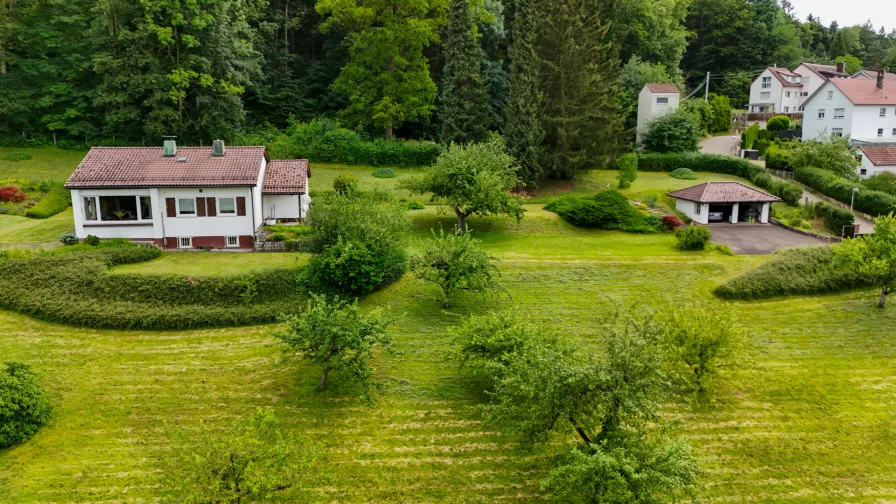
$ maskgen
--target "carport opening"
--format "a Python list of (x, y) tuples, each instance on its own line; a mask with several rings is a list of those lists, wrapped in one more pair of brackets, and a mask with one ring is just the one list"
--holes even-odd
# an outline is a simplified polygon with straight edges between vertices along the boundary
[(761, 215), (762, 204), (741, 203), (739, 209), (738, 219), (743, 222), (759, 222)]
[(733, 209), (733, 204), (709, 204), (709, 222), (730, 222)]

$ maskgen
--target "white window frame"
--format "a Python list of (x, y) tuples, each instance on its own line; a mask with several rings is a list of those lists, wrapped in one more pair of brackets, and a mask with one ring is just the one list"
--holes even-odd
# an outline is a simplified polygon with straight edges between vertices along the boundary
[(240, 246), (239, 241), (239, 236), (226, 236), (225, 239), (225, 244), (226, 248), (236, 248)]
[(801, 105), (801, 106), (798, 107), (798, 111), (801, 112), (803, 112), (805, 109), (805, 107)]
[(886, 117), (886, 113), (887, 109), (885, 107), (881, 107), (879, 110), (879, 117)]
[(695, 202), (694, 205), (694, 214), (696, 215), (701, 215), (702, 203), (699, 203)]
[[(113, 195), (88, 195), (82, 197), (83, 212), (85, 223), (108, 223), (113, 222), (117, 225), (127, 225), (127, 223), (148, 222), (153, 222), (152, 209), (152, 201), (150, 195), (134, 195), (136, 202), (137, 216), (136, 220), (121, 221), (113, 220), (103, 220), (99, 199), (102, 197), (113, 196), (120, 196), (112, 194)], [(143, 218), (141, 210), (141, 198), (150, 198), (150, 217), (145, 219)], [(86, 200), (93, 200), (96, 213), (96, 219), (87, 219), (87, 209)], [(122, 195), (119, 197), (126, 197), (129, 195)]]
[(845, 108), (835, 108), (834, 111), (833, 115), (833, 119), (843, 119), (845, 116)]
[(769, 89), (772, 87), (771, 82), (771, 77), (762, 77), (761, 80), (761, 89)]
[[(216, 199), (217, 207), (216, 212), (218, 216), (225, 216), (229, 217), (238, 215), (237, 214), (236, 197), (218, 197)], [(232, 212), (223, 212), (223, 206), (221, 202), (226, 199), (229, 199), (233, 201), (233, 208)]]
[(825, 109), (818, 109), (818, 112), (817, 119), (824, 119), (825, 117)]
[(884, 129), (882, 128), (878, 128), (877, 133), (877, 137), (883, 137), (884, 135)]
[(786, 91), (785, 94), (787, 98), (790, 98), (791, 97), (791, 93), (790, 91)]
[(890, 136), (896, 136), (896, 128), (893, 128), (892, 131), (892, 135)]
[(784, 112), (787, 113), (789, 112), (790, 107), (788, 106), (784, 106)]
[(178, 242), (178, 248), (181, 249), (191, 249), (193, 248), (192, 243), (192, 237), (179, 237), (177, 238)]
[(808, 92), (806, 91), (802, 92), (800, 94), (801, 97), (805, 97), (808, 96)]
[(834, 93), (833, 90), (829, 90), (827, 93), (827, 99), (832, 101)]
[(842, 137), (843, 135), (843, 129), (841, 128), (833, 128), (831, 131), (831, 136), (834, 137)]
[[(198, 212), (198, 206), (196, 202), (196, 198), (177, 198), (177, 217), (196, 217)], [(183, 213), (181, 209), (181, 201), (193, 201), (193, 213)]]
[(760, 99), (771, 99), (770, 92), (768, 91), (764, 91), (760, 93)]

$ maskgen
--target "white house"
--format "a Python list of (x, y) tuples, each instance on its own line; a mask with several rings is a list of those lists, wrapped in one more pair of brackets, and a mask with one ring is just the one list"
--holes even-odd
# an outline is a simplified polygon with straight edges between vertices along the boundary
[(876, 79), (833, 79), (828, 81), (806, 101), (802, 127), (803, 139), (819, 139), (828, 136), (848, 136), (854, 144), (896, 142), (896, 80), (885, 80), (881, 71)]
[(680, 101), (680, 93), (678, 89), (674, 84), (666, 83), (647, 83), (639, 93), (637, 126), (636, 135), (638, 141), (652, 119), (659, 117), (675, 110), (679, 107)]
[(836, 66), (815, 64), (803, 62), (792, 71), (786, 68), (768, 67), (758, 76), (754, 80), (751, 84), (748, 108), (750, 112), (769, 113), (793, 113), (802, 112), (805, 101), (826, 81), (833, 78), (847, 78), (851, 76), (845, 72), (845, 64), (839, 62)]
[[(864, 69), (857, 72), (853, 74), (851, 78), (858, 79), (856, 78), (865, 79), (876, 79), (878, 71), (876, 70), (872, 70)], [(885, 79), (888, 80), (892, 79), (896, 79), (896, 73), (890, 72), (885, 72)]]
[(867, 177), (884, 172), (888, 172), (896, 174), (896, 145), (892, 144), (882, 145), (875, 145), (861, 145), (859, 148), (859, 156), (861, 164), (858, 170), (860, 176)]
[(667, 193), (676, 200), (676, 210), (688, 216), (692, 221), (702, 224), (728, 222), (734, 224), (740, 222), (751, 222), (768, 223), (770, 204), (781, 200), (777, 197), (737, 182), (709, 182)]
[(212, 147), (177, 147), (173, 140), (167, 140), (164, 147), (96, 147), (91, 149), (64, 186), (71, 189), (76, 233), (80, 240), (91, 234), (102, 239), (121, 238), (152, 243), (168, 249), (188, 249), (208, 246), (214, 248), (253, 248), (256, 231), (268, 217), (292, 220), (302, 219), (307, 212), (310, 201), (307, 195), (308, 164), (306, 160), (270, 161), (264, 147), (225, 147), (223, 141), (217, 140)]

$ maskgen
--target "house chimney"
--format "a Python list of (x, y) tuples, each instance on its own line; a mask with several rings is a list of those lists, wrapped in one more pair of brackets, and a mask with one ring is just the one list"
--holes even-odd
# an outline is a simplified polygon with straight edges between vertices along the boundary
[(837, 62), (836, 69), (838, 73), (845, 73), (845, 62)]
[(176, 137), (165, 137), (163, 144), (163, 157), (175, 157), (177, 152), (177, 148), (176, 143), (174, 139)]
[(877, 81), (877, 88), (882, 90), (884, 85), (885, 72), (882, 68), (878, 70)]
[(223, 140), (217, 139), (219, 140), (214, 140), (213, 145), (212, 155), (215, 157), (221, 157), (225, 156), (225, 145)]

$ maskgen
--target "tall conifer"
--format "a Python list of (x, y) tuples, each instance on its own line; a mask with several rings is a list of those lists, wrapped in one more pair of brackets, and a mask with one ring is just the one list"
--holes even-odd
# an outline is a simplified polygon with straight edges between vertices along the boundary
[(542, 112), (543, 100), (539, 70), (540, 62), (535, 46), (538, 14), (537, 0), (517, 0), (516, 10), (512, 32), (512, 41), (509, 51), (511, 61), (506, 118), (504, 133), (508, 151), (517, 161), (520, 167), (519, 178), (529, 187), (535, 187), (544, 175), (543, 160), (543, 143), (545, 136)]
[(485, 83), (482, 73), (482, 51), (478, 44), (475, 33), (472, 14), (468, 0), (451, 0), (448, 15), (448, 24), (443, 41), (443, 48), (445, 63), (443, 74), (443, 86), (440, 103), (440, 118), (442, 122), (441, 139), (445, 144), (456, 143), (460, 144), (485, 141), (488, 131), (488, 125), (492, 123)]

